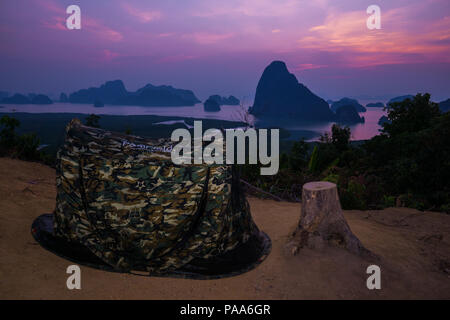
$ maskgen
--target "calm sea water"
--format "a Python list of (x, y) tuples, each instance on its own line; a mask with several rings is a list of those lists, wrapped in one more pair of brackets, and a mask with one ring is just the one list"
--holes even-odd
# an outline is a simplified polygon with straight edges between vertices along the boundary
[[(3, 105), (4, 107), (0, 108), (0, 112), (52, 113), (71, 113), (121, 115), (155, 115), (185, 117), (239, 121), (243, 119), (242, 117), (243, 111), (240, 106), (222, 106), (220, 112), (205, 112), (203, 108), (203, 104), (198, 104), (194, 106), (178, 107), (152, 107), (130, 106), (106, 106), (101, 108), (97, 108), (91, 105), (85, 104), (55, 103), (51, 105)], [(269, 122), (262, 122), (250, 116), (250, 121), (256, 122), (262, 125), (275, 126), (275, 125), (289, 130), (292, 134), (291, 138), (296, 139), (302, 136), (306, 136), (308, 140), (316, 140), (322, 134), (331, 130), (332, 123), (306, 123), (296, 120), (283, 119)], [(380, 126), (378, 124), (380, 117), (386, 113), (380, 108), (367, 108), (367, 112), (359, 114), (365, 117), (365, 123), (350, 126), (352, 133), (352, 140), (362, 140), (369, 139), (379, 133)]]

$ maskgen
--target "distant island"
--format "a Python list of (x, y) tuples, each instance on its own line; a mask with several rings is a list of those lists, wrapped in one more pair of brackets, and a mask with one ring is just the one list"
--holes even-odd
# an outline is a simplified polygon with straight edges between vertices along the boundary
[(221, 110), (220, 105), (216, 100), (210, 97), (204, 103), (204, 110), (208, 112), (217, 112)]
[(8, 97), (9, 95), (9, 93), (5, 91), (0, 91), (0, 101), (4, 98)]
[(380, 102), (376, 102), (378, 103), (368, 103), (366, 106), (366, 108), (383, 108), (385, 107), (384, 103)]
[(97, 101), (100, 101), (104, 104), (119, 105), (156, 106), (192, 106), (200, 102), (191, 90), (175, 89), (171, 86), (155, 86), (148, 84), (134, 92), (128, 92), (120, 79), (113, 81), (109, 81), (99, 87), (92, 87), (87, 89), (83, 89), (70, 94), (69, 98), (69, 102), (73, 103), (88, 104), (93, 104)]
[(94, 107), (95, 107), (99, 108), (104, 107), (104, 103), (100, 100), (96, 100), (94, 103)]
[(355, 108), (357, 112), (365, 112), (367, 111), (365, 107), (360, 104), (359, 103), (357, 100), (345, 97), (340, 100), (332, 103), (331, 108), (331, 109), (333, 112), (337, 112), (338, 109), (343, 106), (351, 105)]
[(4, 98), (0, 101), (1, 103), (10, 104), (31, 104), (31, 100), (26, 96), (21, 94), (14, 94), (13, 96)]
[(0, 102), (0, 103), (9, 104), (28, 104), (45, 105), (52, 104), (53, 102), (48, 96), (41, 94), (31, 94), (28, 96), (26, 96), (22, 94), (14, 94), (13, 96), (9, 97), (4, 97)]
[(388, 117), (384, 115), (379, 119), (378, 124), (381, 126), (383, 126), (384, 123), (391, 123), (391, 122), (388, 118)]
[(31, 101), (31, 104), (35, 104), (44, 105), (52, 104), (53, 102), (48, 96), (41, 94), (37, 94), (39, 95), (34, 96)]
[(402, 95), (404, 96), (399, 96), (391, 99), (388, 101), (387, 105), (388, 107), (391, 103), (400, 102), (401, 102), (407, 99), (413, 100), (414, 98), (414, 96), (412, 95)]
[(225, 105), (238, 105), (240, 104), (240, 100), (235, 97), (231, 95), (227, 98), (228, 97), (222, 97), (219, 95), (212, 95), (207, 99), (211, 99), (216, 101), (220, 106)]
[(65, 103), (69, 102), (68, 96), (64, 93), (61, 93), (60, 95), (59, 102)]
[(442, 101), (439, 103), (439, 107), (441, 111), (445, 113), (446, 112), (450, 111), (450, 97), (449, 99)]
[(347, 124), (351, 124), (362, 123), (366, 122), (364, 117), (360, 117), (354, 105), (343, 105), (338, 108), (336, 112), (336, 120), (338, 123)]
[(249, 109), (249, 113), (258, 117), (287, 117), (305, 120), (324, 121), (331, 121), (335, 119), (335, 114), (331, 111), (327, 102), (313, 93), (305, 86), (298, 81), (294, 74), (290, 73), (287, 68), (285, 63), (281, 61), (273, 61), (264, 71), (257, 86), (255, 98), (253, 106)]

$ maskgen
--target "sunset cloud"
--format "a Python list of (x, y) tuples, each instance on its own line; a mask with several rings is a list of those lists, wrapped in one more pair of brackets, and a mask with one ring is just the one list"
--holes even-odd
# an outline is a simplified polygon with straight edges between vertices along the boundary
[(300, 8), (302, 4), (301, 1), (295, 0), (279, 0), (275, 1), (269, 0), (234, 0), (224, 1), (212, 0), (203, 2), (193, 14), (193, 15), (201, 17), (211, 17), (229, 15), (243, 15), (251, 17), (271, 17), (290, 16), (296, 13), (296, 9)]
[[(76, 75), (70, 79), (76, 87), (95, 78), (99, 81), (112, 75), (138, 81), (161, 81), (189, 86), (206, 96), (222, 87), (242, 95), (251, 95), (262, 71), (272, 60), (283, 60), (299, 79), (318, 92), (340, 95), (342, 90), (348, 90), (372, 92), (376, 87), (385, 86), (385, 91), (434, 90), (447, 98), (450, 69), (450, 21), (448, 0), (381, 0), (373, 2), (381, 7), (381, 30), (367, 30), (367, 6), (373, 3), (355, 0), (207, 0), (172, 1), (162, 0), (145, 1), (139, 0), (78, 1), (42, 0), (11, 0), (2, 2), (0, 13), (0, 26), (5, 44), (0, 52), (1, 69), (16, 76), (3, 79), (3, 85), (17, 91), (10, 79), (15, 79), (18, 88), (29, 86), (53, 85), (54, 76), (76, 70)], [(75, 3), (81, 7), (81, 30), (66, 30), (66, 7)], [(42, 75), (42, 70), (49, 74), (49, 79), (31, 80), (30, 74)], [(211, 81), (212, 73), (221, 75)], [(61, 86), (57, 80), (55, 87)]]
[(164, 38), (165, 37), (170, 37), (175, 35), (175, 33), (162, 33), (158, 34), (158, 37)]
[(108, 62), (109, 62), (115, 59), (120, 56), (120, 54), (116, 52), (106, 49), (102, 51), (101, 60)]
[(191, 55), (180, 54), (176, 55), (168, 56), (162, 58), (158, 60), (158, 62), (163, 63), (168, 63), (181, 62), (183, 61), (195, 59), (195, 56)]
[[(52, 0), (35, 0), (38, 5), (51, 13), (57, 15), (52, 15), (51, 17), (42, 20), (42, 25), (47, 28), (57, 30), (64, 31), (68, 32), (66, 25), (67, 14), (64, 8), (56, 2)], [(108, 41), (121, 41), (123, 37), (122, 33), (111, 28), (110, 28), (98, 20), (87, 16), (82, 9), (82, 30), (87, 32), (95, 36)]]
[(308, 63), (306, 64), (301, 64), (297, 65), (292, 69), (295, 71), (300, 71), (316, 69), (327, 67), (327, 65), (320, 65)]
[(432, 22), (412, 21), (410, 26), (404, 23), (412, 16), (415, 8), (408, 7), (388, 10), (382, 13), (382, 30), (369, 30), (366, 26), (367, 15), (362, 11), (340, 12), (329, 12), (323, 24), (317, 25), (310, 28), (307, 33), (298, 40), (299, 48), (347, 54), (349, 63), (354, 66), (371, 66), (383, 64), (406, 63), (413, 63), (436, 60), (436, 58), (444, 62), (450, 62), (449, 42), (450, 38), (450, 18), (446, 17)]
[(138, 19), (138, 21), (142, 22), (143, 23), (147, 23), (161, 18), (163, 14), (159, 11), (155, 10), (144, 10), (140, 8), (137, 8), (127, 3), (123, 3), (122, 5), (126, 12), (132, 16)]
[(121, 41), (124, 38), (122, 33), (106, 26), (99, 21), (95, 19), (85, 17), (83, 21), (84, 24), (82, 28), (88, 31), (94, 35), (105, 40), (117, 42), (117, 41)]
[(233, 37), (233, 33), (219, 34), (213, 33), (199, 32), (195, 32), (197, 33), (187, 34), (182, 37), (186, 39), (191, 39), (197, 43), (206, 45), (207, 44), (212, 44), (223, 41), (232, 37)]
[(56, 2), (52, 0), (34, 0), (39, 6), (51, 12), (61, 14), (65, 14), (65, 9), (62, 7)]
[(67, 31), (66, 22), (66, 20), (62, 17), (53, 17), (49, 20), (46, 20), (42, 21), (43, 26), (47, 28), (56, 30)]

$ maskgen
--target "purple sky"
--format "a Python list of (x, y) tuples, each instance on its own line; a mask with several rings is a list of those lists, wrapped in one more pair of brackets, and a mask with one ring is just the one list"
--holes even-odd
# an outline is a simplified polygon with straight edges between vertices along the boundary
[[(300, 81), (322, 97), (334, 99), (346, 96), (362, 99), (373, 97), (383, 101), (393, 96), (421, 92), (431, 92), (433, 100), (439, 101), (450, 97), (450, 0), (342, 0), (338, 1), (324, 0), (154, 0), (150, 1), (100, 0), (1, 0), (0, 5), (0, 91), (18, 92), (61, 93), (98, 85), (108, 80), (123, 79), (128, 90), (134, 90), (148, 83), (157, 85), (166, 84), (193, 90), (201, 100), (212, 94), (234, 95), (248, 102), (252, 102), (259, 77), (266, 66), (273, 60), (283, 60)], [(80, 5), (82, 13), (82, 30), (68, 30), (65, 26), (66, 8), (72, 4)], [(381, 7), (381, 30), (367, 30), (367, 7), (373, 3)]]

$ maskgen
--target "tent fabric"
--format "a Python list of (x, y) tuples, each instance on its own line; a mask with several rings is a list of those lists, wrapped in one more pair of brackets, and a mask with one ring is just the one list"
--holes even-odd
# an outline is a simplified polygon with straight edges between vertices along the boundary
[[(252, 269), (262, 262), (270, 252), (271, 246), (270, 239), (263, 233), (251, 237), (247, 242), (241, 244), (234, 249), (224, 254), (207, 259), (197, 258), (180, 268), (171, 272), (159, 273), (152, 273), (150, 276), (184, 278), (202, 280), (223, 278), (241, 274)], [(46, 249), (63, 258), (71, 261), (77, 264), (95, 268), (111, 272), (125, 272), (127, 271), (115, 269), (95, 255), (86, 247), (80, 243), (70, 242), (60, 237), (55, 236), (53, 231), (54, 223), (54, 214), (44, 214), (35, 219), (32, 225), (32, 235), (39, 244)], [(149, 275), (144, 268), (130, 271), (130, 273), (142, 276)]]
[(258, 229), (251, 216), (249, 205), (240, 189), (239, 177), (235, 166), (222, 165), (174, 165), (169, 154), (175, 144), (167, 139), (153, 140), (110, 132), (100, 129), (83, 126), (79, 120), (75, 119), (67, 126), (65, 142), (57, 155), (57, 196), (52, 231), (48, 227), (48, 218), (37, 223), (33, 234), (36, 238), (36, 228), (41, 230), (41, 245), (43, 234), (48, 233), (46, 241), (65, 243), (56, 246), (59, 250), (68, 244), (80, 245), (113, 270), (122, 272), (143, 271), (156, 275), (184, 273), (216, 276), (223, 273), (242, 272), (262, 261), (270, 250), (270, 239)]

